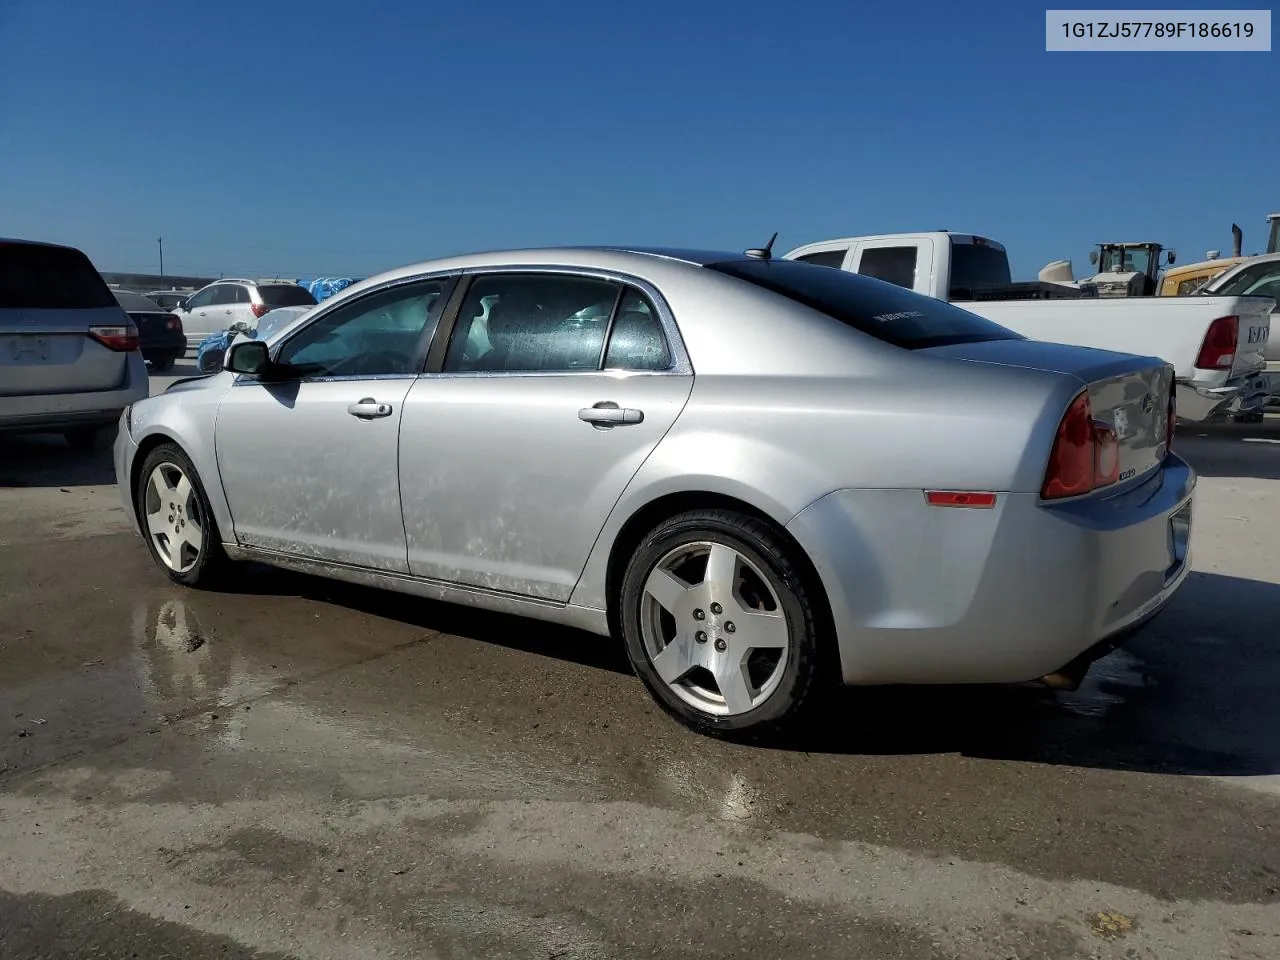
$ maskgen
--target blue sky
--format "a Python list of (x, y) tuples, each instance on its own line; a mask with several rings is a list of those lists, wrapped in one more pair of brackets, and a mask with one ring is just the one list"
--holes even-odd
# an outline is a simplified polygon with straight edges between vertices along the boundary
[(940, 228), (984, 234), (1007, 244), (1016, 276), (1028, 278), (1049, 259), (1068, 256), (1082, 275), (1090, 245), (1099, 240), (1155, 239), (1177, 247), (1184, 263), (1229, 244), (1232, 220), (1244, 229), (1246, 253), (1264, 243), (1265, 214), (1280, 209), (1280, 53), (1044, 53), (1044, 5), (998, 3), (720, 2), (471, 2), (276, 0), (176, 3), (157, 0), (0, 0), (0, 234), (76, 244), (103, 270), (157, 270), (157, 236), (164, 236), (167, 272), (362, 275), (440, 254), (528, 244), (619, 242), (740, 249), (762, 243), (777, 229), (780, 249), (832, 236)]

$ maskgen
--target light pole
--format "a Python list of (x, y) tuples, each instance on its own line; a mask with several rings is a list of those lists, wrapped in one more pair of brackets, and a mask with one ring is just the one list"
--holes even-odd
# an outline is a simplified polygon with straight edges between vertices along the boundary
[(164, 273), (163, 248), (163, 238), (159, 237), (157, 240), (159, 247), (160, 271), (160, 275), (163, 279)]

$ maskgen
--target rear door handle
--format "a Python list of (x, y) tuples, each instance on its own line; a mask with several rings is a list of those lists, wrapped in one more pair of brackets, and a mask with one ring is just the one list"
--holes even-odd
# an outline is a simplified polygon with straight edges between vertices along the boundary
[(620, 425), (637, 424), (643, 422), (644, 416), (642, 410), (631, 408), (621, 408), (615, 403), (611, 401), (601, 401), (588, 408), (583, 408), (578, 411), (578, 418), (597, 427), (605, 428)]
[(372, 398), (364, 398), (358, 402), (349, 404), (346, 411), (351, 415), (366, 420), (389, 416), (393, 412), (390, 404), (379, 402)]

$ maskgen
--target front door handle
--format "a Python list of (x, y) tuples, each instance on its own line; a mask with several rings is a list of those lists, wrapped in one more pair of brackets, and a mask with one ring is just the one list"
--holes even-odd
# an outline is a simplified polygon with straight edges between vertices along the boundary
[(615, 403), (611, 401), (601, 401), (588, 408), (583, 408), (578, 411), (578, 418), (599, 428), (608, 428), (613, 426), (643, 423), (644, 415), (641, 410), (632, 408), (621, 408)]
[(366, 420), (389, 416), (393, 412), (390, 404), (378, 402), (373, 398), (364, 398), (358, 402), (349, 404), (347, 410), (350, 415)]

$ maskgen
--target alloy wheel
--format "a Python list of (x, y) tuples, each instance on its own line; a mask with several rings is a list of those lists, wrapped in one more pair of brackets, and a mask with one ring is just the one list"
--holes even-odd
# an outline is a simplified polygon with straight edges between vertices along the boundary
[(674, 548), (656, 563), (646, 579), (641, 597), (640, 628), (645, 650), (660, 680), (684, 701), (698, 710), (717, 716), (738, 716), (762, 704), (776, 689), (786, 669), (791, 650), (790, 628), (770, 576), (734, 547), (711, 541), (697, 541)]

